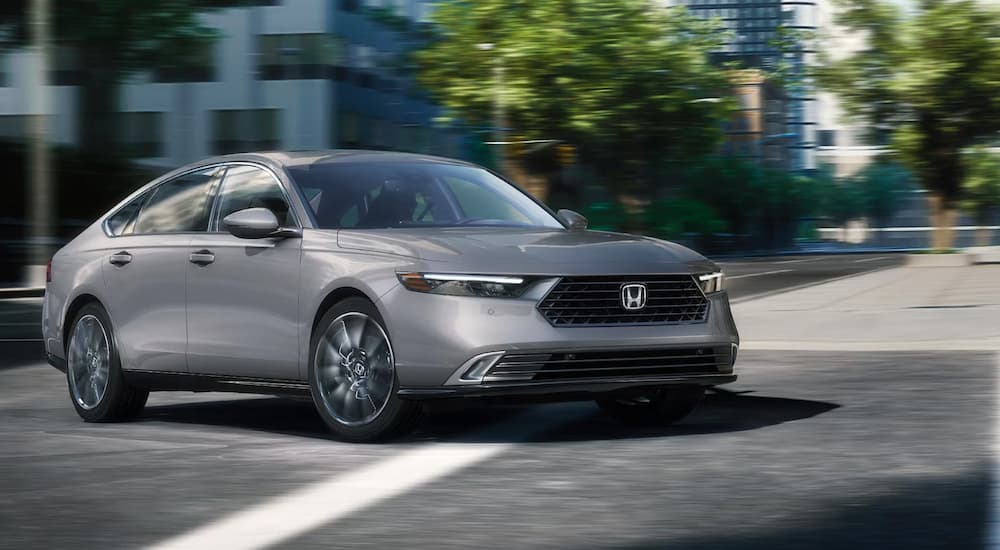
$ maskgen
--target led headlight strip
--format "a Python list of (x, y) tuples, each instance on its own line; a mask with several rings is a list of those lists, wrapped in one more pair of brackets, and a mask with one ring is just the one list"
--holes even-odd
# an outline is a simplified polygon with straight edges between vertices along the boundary
[(473, 296), (507, 298), (519, 297), (526, 290), (528, 283), (525, 278), (512, 276), (465, 274), (419, 273), (398, 273), (398, 278), (404, 287), (412, 291), (430, 293), (460, 296)]
[(722, 291), (724, 288), (724, 276), (722, 272), (712, 272), (714, 273), (703, 274), (698, 276), (698, 280), (702, 290), (706, 295)]

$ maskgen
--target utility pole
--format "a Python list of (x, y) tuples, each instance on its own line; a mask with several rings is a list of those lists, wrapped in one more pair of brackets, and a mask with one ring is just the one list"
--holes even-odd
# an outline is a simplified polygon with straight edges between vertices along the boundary
[(43, 286), (45, 281), (45, 266), (49, 258), (49, 243), (53, 235), (52, 226), (53, 194), (52, 190), (48, 144), (48, 114), (49, 106), (47, 94), (50, 34), (50, 0), (31, 0), (31, 32), (34, 67), (32, 82), (28, 89), (31, 107), (29, 178), (27, 191), (31, 256), (25, 271), (25, 281), (28, 286)]

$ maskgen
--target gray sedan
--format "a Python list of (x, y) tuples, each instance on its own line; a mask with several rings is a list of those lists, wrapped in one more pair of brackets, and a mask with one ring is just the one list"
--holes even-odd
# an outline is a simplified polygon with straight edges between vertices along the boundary
[(594, 400), (610, 414), (626, 422), (663, 424), (680, 420), (697, 405), (708, 387), (733, 381), (738, 338), (719, 266), (685, 247), (652, 238), (587, 230), (584, 217), (565, 209), (556, 214), (489, 170), (464, 162), (420, 155), (359, 151), (242, 154), (209, 159), (168, 173), (132, 194), (53, 256), (42, 316), (48, 362), (66, 372), (72, 404), (83, 419), (94, 422), (125, 420), (141, 414), (150, 390), (228, 391), (309, 396), (332, 431), (345, 440), (366, 441), (390, 437), (415, 425), (428, 400), (498, 399)]

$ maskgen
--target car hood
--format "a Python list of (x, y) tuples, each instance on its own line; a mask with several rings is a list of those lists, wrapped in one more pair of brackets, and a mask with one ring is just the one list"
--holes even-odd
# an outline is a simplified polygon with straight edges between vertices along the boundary
[(401, 256), (421, 260), (427, 268), (462, 272), (534, 275), (656, 273), (710, 270), (717, 267), (702, 256), (678, 244), (646, 237), (598, 231), (577, 231), (491, 227), (487, 228), (427, 228), (368, 230), (339, 230), (337, 237), (338, 246), (348, 249)]

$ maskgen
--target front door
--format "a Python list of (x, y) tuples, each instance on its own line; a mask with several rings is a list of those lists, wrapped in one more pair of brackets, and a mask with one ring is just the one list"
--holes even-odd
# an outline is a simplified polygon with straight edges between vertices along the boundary
[(301, 239), (242, 239), (225, 232), (220, 221), (227, 215), (246, 208), (265, 207), (274, 213), (283, 227), (299, 227), (281, 185), (269, 171), (253, 165), (234, 165), (227, 168), (222, 182), (209, 233), (194, 236), (188, 247), (187, 284), (187, 347), (188, 369), (193, 373), (255, 378), (297, 379), (299, 375), (298, 291), (301, 247)]

